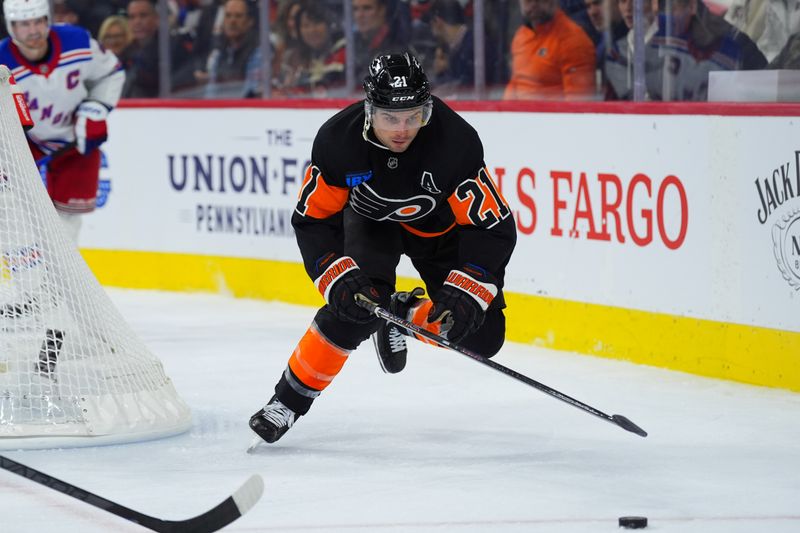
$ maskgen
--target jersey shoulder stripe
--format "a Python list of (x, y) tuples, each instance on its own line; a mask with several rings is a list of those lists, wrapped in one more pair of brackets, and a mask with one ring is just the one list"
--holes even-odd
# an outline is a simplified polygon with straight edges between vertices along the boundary
[(56, 68), (60, 68), (78, 63), (87, 62), (92, 60), (92, 54), (90, 50), (83, 51), (70, 53), (67, 57), (63, 56), (60, 59), (58, 64)]
[(17, 82), (20, 82), (31, 76), (34, 73), (29, 70), (30, 69), (25, 69), (24, 72), (16, 73), (12, 72)]
[(17, 80), (19, 80), (20, 76), (27, 74), (30, 70), (27, 66), (23, 65), (19, 65), (13, 68), (10, 65), (6, 64), (11, 70), (12, 73)]
[(73, 60), (80, 57), (91, 56), (92, 53), (90, 49), (79, 49), (81, 50), (76, 50), (64, 53), (60, 56), (59, 61), (61, 63), (67, 61)]

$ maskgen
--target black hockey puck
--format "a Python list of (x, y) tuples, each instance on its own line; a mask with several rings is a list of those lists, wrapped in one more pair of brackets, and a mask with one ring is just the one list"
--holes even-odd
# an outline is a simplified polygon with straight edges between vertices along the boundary
[(626, 516), (619, 518), (619, 527), (630, 529), (641, 529), (646, 528), (648, 524), (648, 520), (646, 517), (636, 516)]

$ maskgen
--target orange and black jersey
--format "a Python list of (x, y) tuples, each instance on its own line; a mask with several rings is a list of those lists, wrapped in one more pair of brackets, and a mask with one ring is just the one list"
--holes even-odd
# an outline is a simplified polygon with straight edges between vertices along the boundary
[(320, 275), (329, 258), (343, 255), (342, 211), (347, 207), (362, 216), (373, 220), (395, 222), (417, 237), (433, 239), (453, 231), (459, 234), (458, 257), (454, 259), (454, 265), (476, 264), (501, 280), (516, 240), (515, 226), (509, 207), (494, 183), (483, 160), (483, 148), (477, 132), (463, 119), (437, 98), (433, 96), (433, 112), (430, 122), (422, 128), (405, 152), (396, 153), (382, 147), (370, 130), (368, 141), (363, 138), (364, 101), (353, 104), (336, 114), (321, 127), (313, 144), (311, 164), (307, 169), (292, 222), (308, 274), (314, 279)]

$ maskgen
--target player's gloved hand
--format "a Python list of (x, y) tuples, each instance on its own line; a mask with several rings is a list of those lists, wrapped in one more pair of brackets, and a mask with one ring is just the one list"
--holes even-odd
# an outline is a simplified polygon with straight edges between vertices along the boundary
[(486, 310), (498, 292), (497, 285), (491, 282), (495, 279), (484, 270), (474, 265), (467, 264), (463, 270), (451, 270), (443, 286), (433, 297), (433, 304), (427, 319), (429, 323), (442, 322), (441, 330), (442, 336), (453, 342), (458, 342), (471, 333), (475, 331), (483, 324)]
[(98, 147), (107, 140), (107, 127), (106, 122), (109, 111), (107, 107), (100, 102), (89, 100), (85, 100), (78, 107), (75, 113), (75, 123), (76, 149), (82, 154), (86, 154)]
[(334, 260), (320, 277), (315, 280), (315, 284), (333, 313), (340, 319), (361, 324), (370, 322), (376, 317), (368, 310), (363, 308), (356, 302), (355, 295), (359, 293), (371, 302), (377, 305), (379, 301), (379, 294), (369, 279), (361, 271), (353, 259), (348, 256), (343, 256)]

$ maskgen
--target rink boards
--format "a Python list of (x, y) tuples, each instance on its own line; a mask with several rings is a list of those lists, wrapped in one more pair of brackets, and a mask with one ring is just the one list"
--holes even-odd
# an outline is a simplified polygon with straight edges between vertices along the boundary
[[(518, 229), (518, 244), (507, 273), (509, 339), (560, 349), (616, 358), (756, 384), (800, 390), (800, 106), (627, 105), (463, 104), (458, 108), (483, 137), (487, 165), (512, 208)], [(303, 270), (289, 221), (317, 128), (341, 102), (295, 102), (291, 108), (243, 103), (134, 102), (114, 112), (101, 183), (101, 207), (85, 220), (81, 242), (84, 255), (103, 284), (125, 287), (220, 291), (235, 295), (315, 305), (322, 303)], [(413, 277), (413, 268), (402, 262), (401, 273)]]

